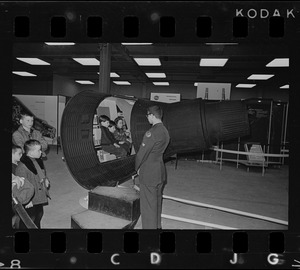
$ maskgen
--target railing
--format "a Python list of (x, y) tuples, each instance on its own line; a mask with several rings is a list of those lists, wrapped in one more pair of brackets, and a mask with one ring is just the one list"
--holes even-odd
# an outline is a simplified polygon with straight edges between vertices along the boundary
[[(239, 163), (243, 164), (247, 166), (261, 166), (262, 168), (262, 175), (264, 175), (265, 171), (265, 167), (266, 167), (273, 162), (271, 162), (267, 161), (263, 158), (259, 161), (255, 162), (247, 160), (241, 160), (239, 159), (239, 155), (252, 156), (259, 157), (281, 157), (279, 158), (289, 157), (289, 155), (287, 154), (273, 154), (261, 152), (262, 153), (256, 152), (236, 151), (223, 149), (223, 144), (222, 144), (221, 148), (215, 146), (210, 149), (215, 150), (217, 154), (216, 159), (217, 162), (220, 162), (220, 171), (222, 168), (222, 162), (225, 161), (236, 161), (237, 163), (237, 168)], [(236, 160), (230, 159), (223, 159), (222, 154), (223, 153), (229, 153), (238, 155)], [(220, 158), (218, 154), (218, 153), (220, 153)]]

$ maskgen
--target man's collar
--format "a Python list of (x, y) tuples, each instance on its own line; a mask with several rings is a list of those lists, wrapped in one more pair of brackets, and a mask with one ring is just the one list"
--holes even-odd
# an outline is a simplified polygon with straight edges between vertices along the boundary
[(152, 125), (153, 126), (158, 124), (162, 124), (162, 122), (157, 122)]

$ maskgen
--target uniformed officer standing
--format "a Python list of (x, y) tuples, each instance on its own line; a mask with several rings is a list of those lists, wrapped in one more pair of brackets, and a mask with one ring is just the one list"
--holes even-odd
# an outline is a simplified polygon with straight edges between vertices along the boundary
[(169, 143), (170, 139), (168, 131), (162, 123), (162, 110), (159, 106), (155, 105), (148, 108), (147, 113), (147, 117), (149, 122), (152, 126), (145, 134), (141, 145), (136, 155), (135, 164), (135, 168), (139, 175), (140, 191), (140, 202), (142, 225), (142, 229), (161, 229), (162, 196), (163, 187), (167, 177), (166, 170), (163, 159), (163, 154)]

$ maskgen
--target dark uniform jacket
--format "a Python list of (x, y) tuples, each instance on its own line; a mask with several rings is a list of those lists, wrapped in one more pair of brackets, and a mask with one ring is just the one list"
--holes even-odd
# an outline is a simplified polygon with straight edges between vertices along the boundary
[(142, 144), (141, 144), (135, 159), (135, 167), (136, 171), (140, 168), (139, 175), (139, 182), (149, 186), (155, 186), (166, 181), (166, 171), (165, 166), (163, 160), (163, 154), (169, 143), (170, 139), (168, 131), (162, 123), (157, 123), (151, 127), (151, 129), (146, 132), (143, 138)]

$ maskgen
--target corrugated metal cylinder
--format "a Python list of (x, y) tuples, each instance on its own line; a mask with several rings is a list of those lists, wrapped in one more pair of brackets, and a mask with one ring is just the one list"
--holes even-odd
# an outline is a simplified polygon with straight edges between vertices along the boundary
[[(247, 110), (245, 104), (241, 101), (231, 101), (213, 102), (209, 103), (201, 99), (187, 100), (181, 102), (169, 104), (140, 99), (136, 99), (131, 112), (130, 123), (133, 145), (136, 151), (138, 151), (144, 135), (147, 130), (151, 127), (146, 117), (147, 107), (157, 104), (162, 107), (164, 112), (163, 121), (169, 132), (170, 136), (170, 143), (165, 153), (165, 157), (178, 153), (206, 150), (219, 141), (224, 141), (245, 136), (249, 134), (249, 127)], [(100, 163), (94, 146), (93, 137), (93, 119), (97, 108), (103, 99), (112, 96), (90, 91), (82, 91), (71, 99), (66, 106), (62, 117), (61, 126), (61, 137), (62, 147), (67, 165), (75, 180), (82, 186), (88, 189), (94, 188), (98, 186), (114, 186), (127, 180), (135, 173), (134, 167), (135, 155), (102, 163)]]

